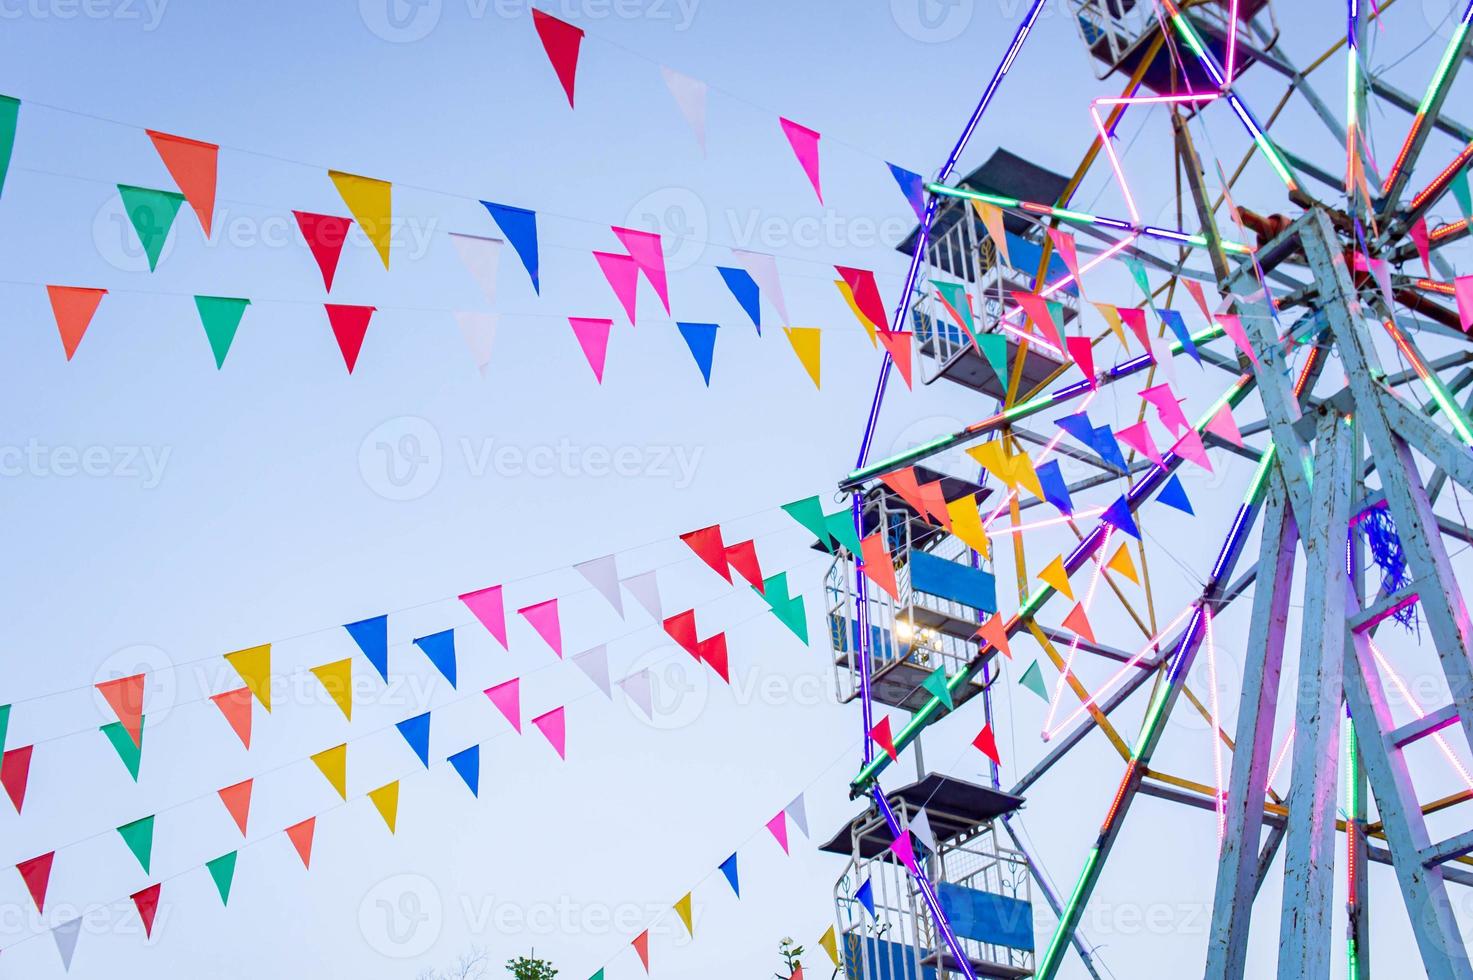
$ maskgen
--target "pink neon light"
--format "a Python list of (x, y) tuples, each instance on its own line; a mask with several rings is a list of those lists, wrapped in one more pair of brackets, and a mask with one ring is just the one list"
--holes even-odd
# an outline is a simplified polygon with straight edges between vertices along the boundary
[(1229, 15), (1229, 30), (1227, 46), (1227, 61), (1224, 79), (1225, 85), (1231, 85), (1233, 80), (1236, 55), (1236, 39), (1238, 31), (1238, 14), (1239, 0), (1232, 0)]
[[(1069, 652), (1063, 669), (1057, 678), (1042, 731), (1046, 732), (1051, 725), (1055, 716), (1066, 678), (1072, 675), (1072, 669), (1080, 642), (1080, 637), (1076, 634), (1070, 643)], [(1099, 550), (1092, 557), (1096, 566), (1093, 572), (1084, 605), (1087, 612), (1091, 608), (1104, 566), (1101, 555), (1108, 545), (1109, 538), (1115, 529), (1109, 528)]]
[[(1419, 720), (1427, 716), (1403, 681), (1372, 640), (1368, 639), (1368, 643), (1381, 669), (1385, 672), (1404, 700), (1408, 703)], [(1454, 754), (1442, 734), (1438, 732), (1431, 735), (1443, 754), (1470, 790), (1473, 790), (1473, 779), (1461, 762)]]
[[(1059, 351), (1041, 337), (1024, 332), (1009, 325), (1007, 321), (1023, 311), (1021, 306), (1012, 306), (999, 317), (998, 324), (1007, 331), (1034, 344), (1044, 347), (1063, 357), (1063, 352)], [(1139, 233), (1133, 233), (1129, 237), (1118, 242), (1080, 267), (1081, 276), (1109, 259), (1132, 243), (1139, 237)], [(1076, 280), (1073, 274), (1069, 273), (1045, 287), (1039, 294), (1041, 298), (1047, 298)]]
[(1266, 783), (1266, 789), (1271, 787), (1287, 757), (1297, 726), (1292, 722), (1290, 728), (1281, 747), (1278, 757), (1271, 768)]
[(1152, 648), (1159, 644), (1162, 639), (1179, 625), (1198, 607), (1193, 603), (1189, 603), (1174, 620), (1154, 636), (1147, 640), (1144, 646), (1111, 677), (1098, 691), (1091, 695), (1062, 723), (1044, 734), (1044, 740), (1049, 741), (1097, 702), (1098, 698), (1106, 694), (1130, 671), (1136, 667)]

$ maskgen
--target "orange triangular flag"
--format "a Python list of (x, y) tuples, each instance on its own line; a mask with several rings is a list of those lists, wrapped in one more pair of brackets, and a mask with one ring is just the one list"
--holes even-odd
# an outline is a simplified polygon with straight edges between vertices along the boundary
[(241, 782), (219, 790), (218, 795), (237, 825), (243, 836), (247, 835), (247, 829), (253, 784), (253, 779), (247, 779)]
[(893, 561), (884, 540), (884, 532), (877, 532), (861, 540), (861, 548), (863, 564), (862, 569), (866, 576), (894, 599), (898, 600), (898, 589)]
[(211, 696), (211, 700), (215, 703), (241, 741), (246, 749), (250, 748), (252, 716), (252, 696), (249, 687), (242, 687), (238, 689)]
[(1066, 629), (1074, 633), (1082, 639), (1092, 644), (1096, 641), (1082, 603), (1077, 603), (1060, 624)]
[(107, 289), (48, 285), (47, 290), (67, 360), (71, 360), (87, 329), (103, 296), (107, 293)]
[(648, 975), (649, 969), (649, 931), (645, 930), (631, 942), (638, 954), (646, 972)]
[(1061, 556), (1056, 556), (1038, 575), (1040, 579), (1070, 599), (1074, 599), (1067, 572)]
[(1136, 568), (1126, 545), (1122, 543), (1106, 564), (1106, 568), (1116, 572), (1128, 578), (1139, 587), (1140, 582)]
[(179, 189), (197, 215), (206, 238), (210, 238), (216, 191), (218, 145), (148, 130), (148, 134)]
[(940, 480), (936, 480), (919, 487), (921, 499), (925, 505), (928, 516), (948, 530), (951, 530), (951, 520), (944, 497)]
[(908, 389), (912, 389), (912, 332), (882, 331), (879, 336)]
[(908, 467), (883, 474), (880, 479), (889, 489), (902, 498), (906, 504), (924, 519), (928, 509), (922, 494), (918, 479), (913, 467)]
[(310, 868), (310, 861), (315, 829), (315, 816), (285, 829), (287, 834), (303, 863), (305, 868)]
[(994, 614), (978, 628), (974, 636), (987, 642), (991, 647), (1002, 651), (1004, 655), (1011, 659), (1012, 656), (1005, 627), (1000, 614)]
[(96, 688), (112, 708), (122, 725), (133, 741), (135, 746), (141, 746), (142, 715), (145, 675), (141, 673), (96, 684)]

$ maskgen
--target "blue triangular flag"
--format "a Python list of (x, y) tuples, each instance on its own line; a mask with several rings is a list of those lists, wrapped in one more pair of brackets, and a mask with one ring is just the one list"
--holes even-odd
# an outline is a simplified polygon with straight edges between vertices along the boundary
[(738, 877), (737, 858), (737, 854), (734, 853), (720, 864), (720, 869), (724, 874), (737, 897), (740, 898), (740, 891)]
[(387, 682), (388, 655), (387, 632), (387, 614), (344, 625), (344, 627), (357, 644), (367, 660), (379, 673), (384, 681)]
[(1055, 420), (1055, 424), (1084, 445), (1090, 447), (1094, 445), (1094, 427), (1086, 413), (1081, 412)]
[(868, 911), (872, 918), (875, 916), (875, 909), (873, 897), (872, 880), (866, 880), (857, 891), (855, 897)]
[(426, 768), (428, 768), (430, 725), (430, 712), (426, 712), (397, 723), (396, 727)]
[(1173, 473), (1164, 484), (1156, 497), (1157, 502), (1173, 507), (1195, 517), (1194, 511), (1177, 475)]
[(454, 643), (454, 630), (450, 629), (413, 640), (414, 644), (419, 647), (454, 688), (457, 683), (456, 657)]
[(1101, 517), (1103, 521), (1139, 540), (1141, 536), (1132, 514), (1126, 497), (1122, 495), (1108, 507)]
[(1073, 511), (1072, 500), (1057, 460), (1051, 460), (1035, 468), (1046, 501), (1054, 505), (1063, 515), (1072, 515)]
[(891, 163), (886, 163), (893, 176), (915, 212), (918, 220), (924, 220), (925, 202), (924, 180), (921, 175)]
[(677, 326), (702, 372), (705, 383), (709, 388), (715, 341), (718, 325), (713, 323), (700, 323), (678, 322)]
[(531, 210), (481, 201), (521, 260), (529, 275), (535, 291), (540, 295), (538, 244), (535, 212)]
[(1181, 344), (1183, 348), (1197, 363), (1201, 364), (1201, 357), (1181, 314), (1177, 311), (1172, 309), (1160, 309), (1156, 312), (1173, 333)]
[(1091, 443), (1100, 457), (1106, 462), (1114, 466), (1121, 471), (1128, 471), (1129, 467), (1121, 451), (1117, 440), (1111, 428), (1107, 425), (1103, 425), (1095, 429)]
[(727, 286), (752, 321), (759, 335), (761, 334), (760, 292), (757, 282), (748, 271), (741, 268), (717, 267)]
[(474, 744), (469, 747), (448, 757), (448, 761), (464, 781), (474, 796), (478, 797), (479, 779), (479, 744)]

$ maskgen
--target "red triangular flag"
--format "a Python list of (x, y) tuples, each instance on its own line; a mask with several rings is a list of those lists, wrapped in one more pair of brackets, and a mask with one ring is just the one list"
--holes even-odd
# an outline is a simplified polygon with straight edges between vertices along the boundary
[(253, 779), (247, 779), (241, 782), (219, 790), (218, 795), (237, 825), (242, 835), (246, 836), (253, 783)]
[(1098, 385), (1095, 373), (1092, 343), (1088, 337), (1080, 336), (1072, 336), (1065, 339), (1065, 343), (1070, 357), (1079, 367), (1092, 389), (1096, 389)]
[(920, 497), (926, 509), (926, 513), (931, 520), (950, 531), (952, 524), (951, 516), (944, 495), (940, 479), (919, 486)]
[(760, 593), (764, 593), (763, 577), (753, 539), (728, 546), (725, 550), (727, 562), (731, 568), (736, 570), (749, 584)]
[(218, 145), (187, 138), (146, 130), (178, 188), (197, 215), (206, 238), (210, 238), (216, 193)]
[(1077, 603), (1062, 622), (1063, 628), (1073, 632), (1082, 639), (1092, 644), (1096, 641), (1082, 603)]
[(699, 642), (698, 649), (700, 658), (714, 669), (724, 682), (730, 684), (728, 665), (728, 653), (725, 632), (720, 632)]
[(96, 688), (113, 710), (124, 728), (136, 746), (141, 745), (142, 716), (145, 675), (141, 673), (96, 684)]
[(898, 761), (898, 754), (892, 737), (890, 719), (886, 716), (873, 726), (869, 733), (870, 737), (880, 746), (893, 761)]
[(971, 743), (994, 763), (1000, 765), (1000, 759), (993, 730), (990, 725), (985, 725)]
[(693, 608), (664, 620), (663, 625), (665, 632), (693, 657), (699, 661), (701, 657), (696, 632), (695, 614)]
[(28, 777), (34, 746), (25, 746), (4, 752), (0, 760), (0, 782), (18, 813), (22, 810), (28, 783)]
[(285, 829), (287, 834), (303, 863), (305, 868), (309, 868), (315, 828), (315, 816)]
[(321, 271), (326, 291), (330, 292), (343, 245), (352, 223), (352, 218), (297, 211), (293, 211), (301, 231)]
[(913, 388), (912, 379), (912, 332), (890, 331), (880, 330), (877, 336), (889, 354), (908, 389)]
[(631, 943), (638, 954), (646, 972), (648, 975), (649, 969), (649, 932), (646, 930), (638, 936)]
[(215, 703), (241, 741), (246, 749), (250, 749), (253, 696), (248, 686), (211, 696), (211, 700)]
[(532, 13), (534, 25), (545, 51), (566, 94), (571, 108), (574, 104), (574, 90), (579, 48), (585, 31), (533, 7)]
[(48, 285), (47, 290), (67, 360), (71, 360), (97, 309), (102, 297), (107, 293), (106, 289)]
[(898, 600), (898, 589), (893, 562), (884, 542), (884, 532), (877, 532), (861, 540), (862, 569), (866, 576), (893, 598)]
[(39, 914), (44, 914), (44, 905), (55, 852), (55, 851), (18, 863), (16, 867), (36, 905)]
[(376, 308), (372, 306), (361, 306), (330, 304), (325, 305), (332, 330), (342, 353), (348, 372), (353, 372), (372, 315)]
[(720, 526), (718, 524), (683, 534), (680, 537), (705, 563), (723, 577), (728, 583), (732, 581), (728, 567)]
[(873, 271), (835, 265), (835, 269), (849, 288), (857, 308), (881, 333), (886, 332), (889, 325), (889, 317), (879, 292), (875, 275)]
[(1001, 651), (1006, 656), (1011, 659), (1012, 656), (1004, 623), (1000, 615), (993, 615), (979, 627), (974, 636), (985, 641), (993, 648)]
[(767, 822), (766, 827), (782, 848), (785, 854), (789, 852), (789, 848), (786, 817), (786, 810), (779, 812)]
[(138, 892), (134, 893), (131, 897), (135, 904), (145, 929), (146, 937), (151, 938), (151, 932), (157, 910), (161, 888), (161, 883), (156, 883)]

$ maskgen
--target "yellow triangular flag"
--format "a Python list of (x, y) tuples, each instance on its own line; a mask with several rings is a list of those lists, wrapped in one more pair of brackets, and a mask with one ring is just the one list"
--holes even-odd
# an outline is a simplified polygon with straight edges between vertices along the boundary
[(992, 440), (983, 444), (967, 448), (965, 452), (995, 477), (1010, 487), (1014, 486), (1012, 466), (1004, 454), (1000, 440)]
[(692, 894), (688, 892), (687, 894), (674, 904), (674, 908), (687, 929), (688, 933), (693, 937), (692, 913)]
[(1110, 303), (1092, 303), (1106, 321), (1108, 325), (1119, 341), (1123, 349), (1128, 352), (1129, 348), (1118, 309)]
[(989, 557), (989, 540), (983, 527), (974, 494), (968, 494), (947, 503), (946, 509), (951, 522), (951, 532), (973, 550), (977, 552), (985, 558)]
[(351, 720), (352, 696), (351, 658), (311, 668), (311, 672), (315, 675), (347, 719)]
[(1038, 578), (1051, 586), (1071, 600), (1075, 598), (1061, 556), (1057, 556), (1038, 574)]
[(1002, 211), (995, 205), (973, 199), (972, 202), (977, 213), (987, 230), (989, 236), (994, 242), (1004, 264), (1010, 267), (1012, 266), (1008, 249)]
[(820, 940), (820, 944), (827, 952), (836, 968), (840, 967), (841, 963), (837, 951), (837, 945), (835, 931), (835, 927), (831, 924)]
[(839, 289), (850, 309), (865, 329), (872, 345), (878, 347), (876, 325), (869, 320), (858, 307), (850, 287), (843, 279), (834, 281), (835, 286)]
[(820, 382), (820, 350), (821, 332), (820, 328), (802, 327), (783, 327), (784, 331), (800, 361), (817, 388), (821, 387)]
[(346, 763), (347, 745), (345, 743), (310, 756), (313, 761), (342, 799), (346, 800)]
[(392, 834), (396, 829), (397, 810), (399, 798), (399, 781), (397, 780), (371, 791), (368, 795)]
[(1030, 456), (1025, 452), (1021, 452), (1012, 456), (1010, 463), (1013, 484), (1022, 486), (1039, 499), (1044, 499), (1042, 487)]
[(390, 182), (329, 169), (329, 175), (352, 215), (375, 247), (386, 269), (389, 267), (392, 217), (392, 186)]
[(265, 644), (228, 653), (223, 656), (237, 672), (257, 699), (267, 711), (271, 712), (271, 644)]
[(1129, 553), (1126, 545), (1122, 543), (1107, 563), (1106, 567), (1128, 578), (1139, 587), (1140, 583), (1135, 565)]

